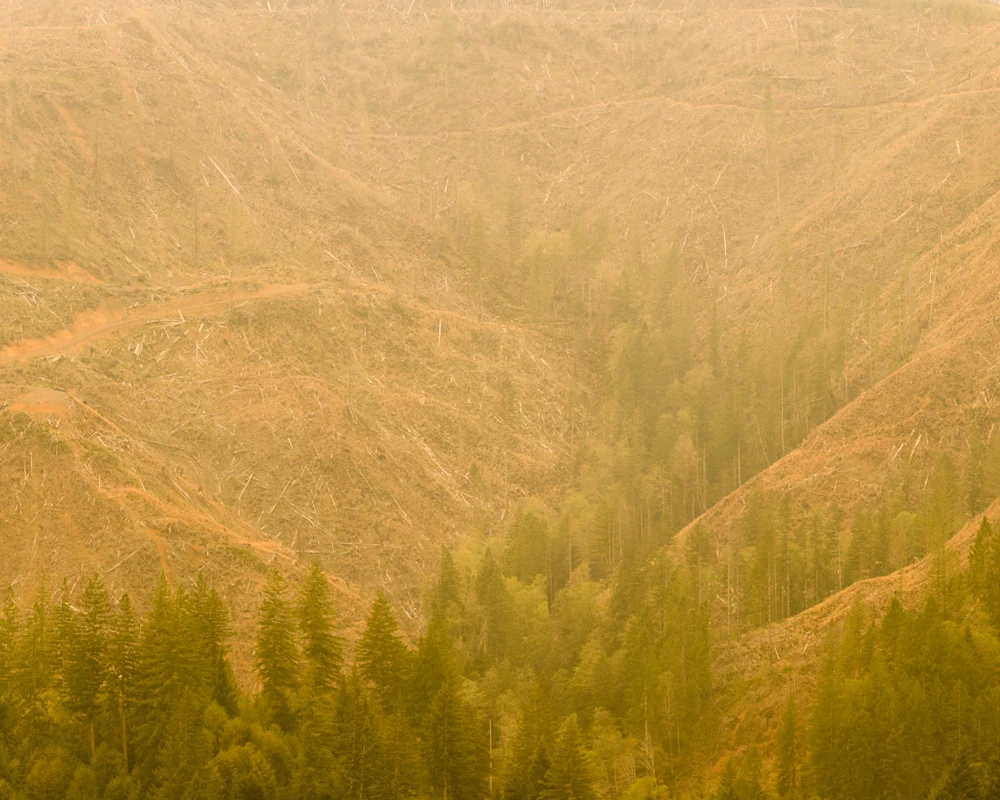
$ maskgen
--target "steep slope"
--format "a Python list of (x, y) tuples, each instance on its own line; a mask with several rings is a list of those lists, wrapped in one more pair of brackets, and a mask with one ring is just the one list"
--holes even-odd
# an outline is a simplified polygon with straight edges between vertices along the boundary
[[(699, 738), (701, 765), (700, 778), (717, 775), (727, 757), (745, 755), (753, 746), (771, 754), (783, 711), (791, 694), (807, 714), (811, 709), (824, 660), (830, 657), (829, 636), (838, 632), (848, 614), (860, 610), (869, 622), (880, 619), (894, 597), (909, 609), (919, 608), (936, 588), (942, 567), (938, 556), (929, 556), (891, 575), (860, 581), (796, 616), (719, 644), (715, 660), (718, 693), (710, 720)], [(948, 542), (945, 569), (950, 571), (967, 567), (969, 551), (983, 518), (995, 523), (1000, 513), (999, 502), (993, 504), (983, 515), (972, 520)]]
[[(721, 549), (755, 488), (789, 497), (799, 517), (833, 506), (849, 509), (902, 469), (923, 476), (939, 453), (962, 451), (968, 432), (992, 430), (996, 343), (995, 247), (997, 32), (992, 9), (976, 4), (847, 7), (598, 5), (540, 9), (288, 3), (88, 3), (12, 3), (3, 18), (0, 271), (0, 374), (11, 422), (4, 458), (7, 552), (0, 579), (28, 583), (96, 568), (142, 593), (160, 567), (183, 579), (203, 565), (230, 586), (229, 601), (242, 613), (253, 604), (262, 566), (318, 555), (341, 580), (347, 606), (385, 585), (416, 624), (423, 571), (440, 543), (501, 528), (508, 508), (533, 493), (554, 504), (587, 417), (588, 363), (576, 348), (565, 307), (578, 294), (589, 310), (612, 293), (626, 271), (653, 285), (660, 255), (674, 250), (693, 293), (704, 299), (693, 336), (703, 345), (715, 332), (726, 354), (791, 335), (792, 320), (813, 317), (842, 340), (847, 370), (818, 376), (840, 411), (787, 455), (772, 448), (758, 426), (742, 431), (746, 469), (768, 468), (699, 519)], [(607, 237), (605, 252), (585, 276), (570, 256), (557, 258), (564, 275), (543, 275), (546, 249), (577, 225)], [(768, 440), (784, 441), (786, 391), (755, 387), (783, 416)]]
[(128, 588), (144, 603), (160, 570), (177, 583), (205, 570), (234, 610), (240, 660), (248, 654), (247, 625), (266, 566), (288, 569), (316, 557), (338, 581), (345, 616), (354, 622), (375, 588), (383, 587), (416, 625), (425, 567), (462, 536), (480, 537), (501, 524), (511, 503), (555, 488), (574, 435), (568, 421), (569, 363), (559, 337), (496, 319), (471, 290), (461, 263), (382, 181), (335, 166), (324, 156), (328, 131), (313, 121), (298, 86), (307, 68), (277, 87), (242, 45), (244, 36), (267, 37), (271, 15), (252, 9), (44, 2), (12, 5), (0, 43), (0, 84), (4, 98), (0, 214), (0, 393), (4, 414), (1, 583), (13, 582), (27, 597), (39, 581), (57, 582), (98, 571), (114, 588)]
[[(546, 309), (556, 318), (572, 293), (592, 299), (611, 292), (624, 265), (645, 289), (655, 290), (659, 255), (673, 248), (695, 295), (705, 298), (695, 335), (701, 343), (716, 335), (724, 352), (778, 344), (787, 363), (796, 358), (795, 327), (806, 319), (845, 352), (843, 375), (832, 352), (817, 380), (834, 410), (858, 401), (792, 460), (780, 460), (809, 429), (795, 420), (796, 408), (815, 402), (816, 387), (757, 386), (753, 400), (780, 409), (783, 432), (755, 429), (752, 413), (741, 432), (744, 473), (779, 462), (761, 485), (784, 489), (809, 476), (797, 502), (805, 509), (833, 496), (848, 508), (879, 480), (851, 480), (913, 442), (918, 472), (943, 451), (959, 452), (972, 428), (990, 430), (988, 374), (989, 334), (972, 320), (992, 318), (996, 278), (990, 264), (997, 175), (990, 158), (997, 146), (997, 34), (993, 9), (979, 4), (944, 4), (919, 10), (900, 5), (675, 9), (633, 4), (627, 12), (581, 5), (573, 13), (474, 12), (401, 15), (395, 34), (379, 41), (395, 71), (358, 85), (368, 101), (364, 124), (349, 125), (344, 140), (365, 151), (434, 219), (452, 217), (453, 242), (502, 285), (552, 293)], [(615, 251), (586, 276), (553, 262), (552, 289), (530, 271), (534, 242), (551, 250), (560, 244), (536, 231), (569, 231), (581, 219), (594, 226), (607, 212)], [(379, 23), (352, 17), (344, 45), (359, 64)], [(738, 493), (704, 521), (730, 516), (744, 495)], [(899, 398), (920, 404), (922, 416), (904, 423), (917, 409), (898, 408)], [(870, 396), (863, 394), (901, 367), (904, 371)], [(826, 460), (835, 440), (845, 452)], [(829, 485), (814, 483), (829, 468)], [(511, 233), (535, 227), (536, 237)]]

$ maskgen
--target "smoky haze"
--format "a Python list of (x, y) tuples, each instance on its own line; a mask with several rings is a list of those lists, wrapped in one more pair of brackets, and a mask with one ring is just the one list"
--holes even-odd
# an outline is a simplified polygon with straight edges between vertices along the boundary
[(1000, 273), (996, 270), (1000, 135), (1000, 13), (986, 0), (832, 2), (810, 5), (717, 2), (198, 0), (10, 0), (0, 11), (0, 554), (0, 800), (676, 800), (992, 798), (1000, 795), (1000, 411)]

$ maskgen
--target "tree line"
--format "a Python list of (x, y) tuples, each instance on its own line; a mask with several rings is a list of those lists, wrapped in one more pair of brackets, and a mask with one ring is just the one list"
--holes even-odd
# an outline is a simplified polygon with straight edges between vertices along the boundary
[[(172, 590), (162, 577), (146, 614), (138, 614), (126, 593), (114, 600), (96, 575), (79, 593), (41, 591), (23, 608), (9, 589), (0, 608), (0, 798), (377, 798), (536, 800), (663, 800), (710, 795), (680, 793), (714, 727), (708, 610), (695, 566), (657, 558), (606, 583), (591, 581), (584, 563), (555, 591), (544, 574), (518, 577), (517, 543), (513, 539), (499, 561), (488, 548), (473, 569), (461, 570), (446, 549), (426, 600), (427, 623), (412, 646), (402, 634), (386, 594), (377, 595), (353, 647), (343, 638), (328, 580), (316, 565), (292, 587), (276, 572), (270, 573), (262, 591), (254, 641), (255, 688), (244, 688), (231, 670), (227, 606), (204, 578)], [(984, 520), (971, 550), (968, 568), (935, 575), (925, 607), (911, 612), (895, 600), (874, 622), (859, 604), (829, 639), (816, 693), (791, 697), (771, 742), (730, 759), (710, 794), (713, 800), (780, 798), (991, 798), (1000, 796), (1000, 535)]]
[(386, 595), (378, 594), (349, 660), (326, 577), (316, 565), (294, 590), (274, 571), (263, 588), (253, 649), (257, 690), (247, 692), (234, 677), (229, 656), (229, 623), (225, 603), (203, 577), (173, 591), (162, 577), (146, 615), (139, 616), (126, 593), (114, 599), (96, 575), (75, 595), (64, 585), (54, 601), (44, 588), (23, 608), (8, 589), (0, 615), (0, 798), (392, 798), (415, 797), (563, 800), (618, 796), (643, 773), (663, 784), (686, 743), (687, 727), (705, 708), (709, 692), (707, 621), (694, 605), (681, 572), (663, 586), (657, 574), (658, 602), (640, 610), (618, 598), (612, 617), (627, 620), (623, 637), (603, 607), (603, 587), (580, 574), (552, 598), (541, 581), (525, 582), (506, 576), (488, 549), (474, 571), (462, 576), (446, 550), (429, 597), (428, 623), (414, 647), (403, 638)]

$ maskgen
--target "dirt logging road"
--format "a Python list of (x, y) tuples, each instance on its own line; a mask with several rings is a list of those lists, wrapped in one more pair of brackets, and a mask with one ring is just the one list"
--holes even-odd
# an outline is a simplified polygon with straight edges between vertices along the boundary
[(265, 286), (257, 290), (239, 292), (217, 291), (165, 302), (140, 306), (121, 313), (103, 307), (79, 313), (71, 327), (44, 338), (23, 340), (0, 351), (0, 365), (26, 361), (35, 358), (73, 354), (85, 345), (106, 334), (173, 318), (186, 322), (186, 317), (200, 316), (262, 300), (303, 294), (313, 287), (309, 284), (281, 284)]

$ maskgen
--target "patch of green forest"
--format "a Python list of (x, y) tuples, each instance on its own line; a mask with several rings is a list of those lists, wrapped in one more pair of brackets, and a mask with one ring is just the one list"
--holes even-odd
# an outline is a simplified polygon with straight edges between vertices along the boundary
[(792, 699), (775, 737), (774, 752), (731, 759), (716, 787), (681, 795), (685, 765), (711, 728), (713, 699), (707, 602), (698, 599), (697, 566), (658, 559), (607, 586), (587, 579), (583, 566), (553, 595), (544, 575), (529, 582), (506, 577), (489, 549), (473, 573), (463, 577), (446, 550), (429, 597), (429, 621), (415, 648), (404, 642), (386, 596), (379, 594), (348, 660), (326, 577), (316, 566), (294, 591), (272, 572), (262, 597), (255, 643), (256, 692), (247, 693), (237, 684), (228, 659), (226, 606), (204, 579), (173, 592), (162, 579), (149, 612), (140, 619), (126, 594), (114, 601), (96, 576), (76, 598), (64, 587), (55, 603), (44, 590), (24, 609), (9, 589), (0, 614), (0, 798), (374, 798), (503, 798), (507, 800), (638, 800), (712, 796), (721, 800), (779, 797), (987, 798), (1000, 790), (1000, 537), (984, 519), (970, 557), (970, 569), (945, 575), (920, 612), (907, 611), (895, 600), (882, 619), (869, 621), (859, 604), (829, 642), (817, 698)]
[[(874, 284), (860, 292), (837, 284), (832, 254), (793, 287), (799, 261), (789, 236), (782, 243), (767, 311), (742, 317), (704, 264), (685, 248), (683, 231), (661, 248), (642, 240), (639, 224), (619, 236), (606, 215), (579, 216), (562, 231), (528, 227), (516, 182), (468, 201), (454, 212), (452, 241), (468, 262), (473, 283), (493, 295), (506, 314), (559, 329), (587, 374), (598, 376), (595, 386), (582, 385), (568, 400), (573, 428), (573, 476), (556, 510), (527, 504), (508, 529), (504, 571), (525, 580), (547, 572), (551, 597), (583, 562), (593, 580), (608, 581), (655, 558), (676, 532), (802, 443), (816, 426), (906, 360), (927, 324), (906, 312), (907, 275), (887, 292), (898, 299), (884, 308)], [(968, 518), (1000, 494), (1000, 441), (976, 419), (956, 435), (953, 451), (942, 455), (930, 475), (903, 452), (877, 480), (876, 496), (863, 499), (849, 515), (825, 503), (805, 520), (789, 499), (754, 494), (732, 536), (719, 541), (697, 526), (687, 538), (688, 557), (697, 568), (698, 598), (723, 597), (711, 605), (712, 623), (734, 633), (795, 614), (859, 579), (888, 574), (939, 548)], [(588, 407), (581, 423), (573, 413), (580, 402)], [(858, 358), (859, 341), (868, 351)]]

